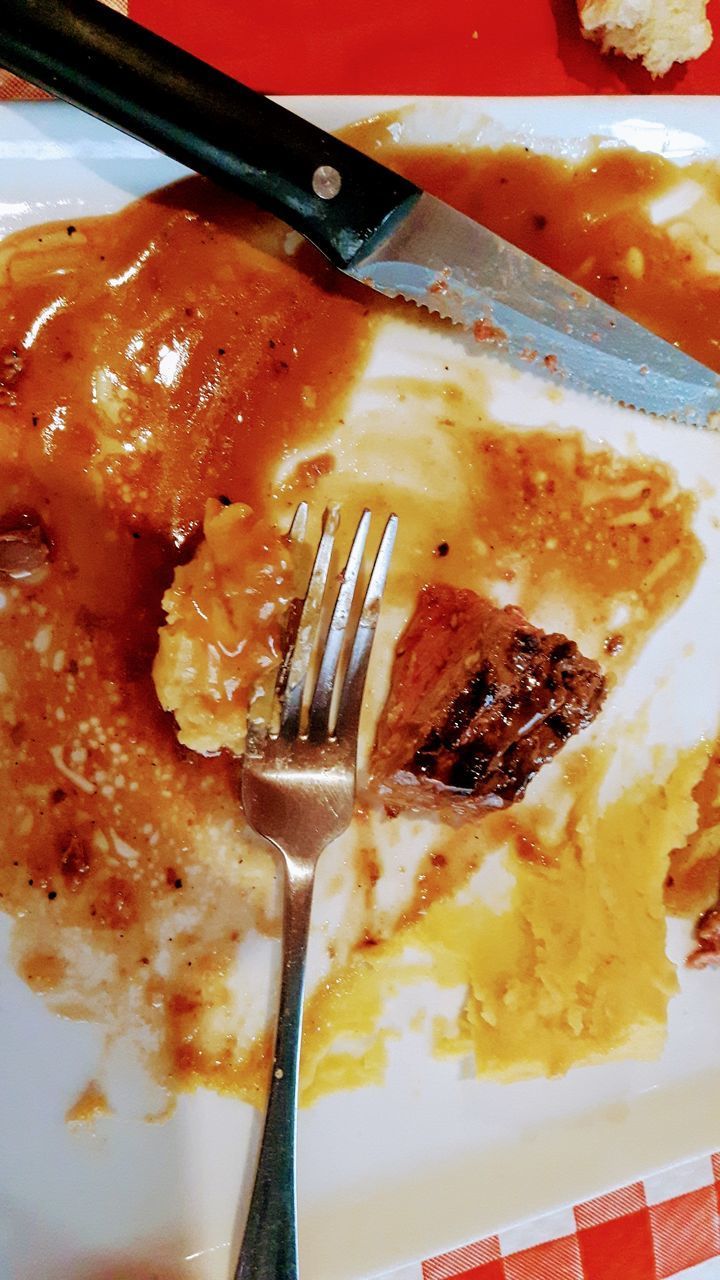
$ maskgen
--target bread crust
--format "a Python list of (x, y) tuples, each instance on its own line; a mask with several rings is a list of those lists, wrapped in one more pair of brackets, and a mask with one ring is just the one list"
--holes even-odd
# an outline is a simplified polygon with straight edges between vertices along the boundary
[(665, 75), (673, 65), (696, 59), (710, 46), (714, 34), (705, 14), (708, 0), (576, 0), (583, 36), (600, 44), (603, 51), (619, 53), (631, 59), (639, 59), (654, 77)]

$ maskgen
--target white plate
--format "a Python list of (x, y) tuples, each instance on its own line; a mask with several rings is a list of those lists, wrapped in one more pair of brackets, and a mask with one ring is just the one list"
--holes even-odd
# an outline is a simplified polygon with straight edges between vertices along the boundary
[[(462, 1077), (457, 1064), (420, 1054), (412, 1034), (397, 1043), (385, 1085), (325, 1098), (300, 1117), (300, 1197), (302, 1261), (305, 1280), (355, 1280), (441, 1251), (720, 1145), (720, 984), (717, 973), (681, 973), (682, 994), (671, 1003), (669, 1041), (659, 1062), (618, 1062), (574, 1070), (564, 1078), (502, 1085)], [(0, 967), (0, 1129), (3, 1151), (0, 1173), (0, 1275), (3, 1280), (99, 1280), (186, 1276), (198, 1280), (221, 1280), (229, 1274), (228, 1249), (239, 1185), (247, 1187), (250, 1155), (260, 1124), (249, 1107), (205, 1093), (181, 1097), (176, 1113), (164, 1126), (116, 1116), (99, 1122), (94, 1132), (71, 1132), (62, 1120), (66, 1107), (86, 1083), (101, 1044), (93, 1026), (59, 1020), (3, 963)], [(180, 167), (80, 114), (54, 104), (0, 108), (0, 233), (46, 218), (109, 211), (183, 173)], [(540, 147), (582, 148), (590, 137), (607, 137), (682, 160), (720, 153), (720, 109), (713, 99), (601, 99), (420, 102), (412, 136), (434, 141), (518, 133)], [(672, 729), (682, 741), (713, 730), (720, 701), (720, 672), (711, 647), (720, 622), (717, 599), (705, 574), (703, 590), (685, 622), (705, 608), (706, 675)], [(660, 453), (677, 463), (684, 484), (718, 468), (718, 439), (670, 428), (661, 432)], [(347, 99), (296, 101), (295, 108), (331, 127), (405, 100)], [(623, 446), (630, 426), (622, 411), (582, 407), (588, 435)], [(550, 410), (512, 389), (506, 411), (521, 424)], [(578, 411), (570, 397), (552, 412), (562, 425)], [(670, 942), (673, 955), (681, 958), (687, 937), (679, 929)], [(10, 922), (0, 916), (0, 946), (6, 947)], [(708, 562), (720, 565), (717, 535)]]

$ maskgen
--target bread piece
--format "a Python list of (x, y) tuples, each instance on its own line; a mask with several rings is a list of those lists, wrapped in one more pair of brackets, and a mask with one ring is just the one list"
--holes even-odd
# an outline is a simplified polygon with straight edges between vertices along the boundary
[(712, 30), (706, 16), (707, 0), (577, 0), (583, 35), (600, 43), (604, 52), (613, 51), (632, 59), (639, 58), (654, 77), (665, 75), (674, 64), (698, 58), (712, 43)]

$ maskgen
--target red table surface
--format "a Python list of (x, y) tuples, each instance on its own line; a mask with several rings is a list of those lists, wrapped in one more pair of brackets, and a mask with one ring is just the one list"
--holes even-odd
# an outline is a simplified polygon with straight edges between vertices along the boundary
[(710, 0), (708, 15), (716, 33), (712, 47), (698, 60), (672, 69), (666, 77), (654, 81), (639, 64), (603, 54), (580, 35), (575, 0), (440, 0), (275, 0), (272, 4), (258, 0), (129, 0), (130, 16), (258, 90), (269, 93), (527, 95), (654, 93), (706, 94), (720, 92), (720, 0)]

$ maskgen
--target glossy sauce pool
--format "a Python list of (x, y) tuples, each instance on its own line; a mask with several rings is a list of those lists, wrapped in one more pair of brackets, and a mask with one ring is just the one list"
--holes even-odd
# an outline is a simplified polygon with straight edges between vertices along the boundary
[[(179, 746), (172, 721), (158, 707), (150, 675), (164, 592), (178, 563), (190, 556), (207, 497), (244, 501), (278, 519), (336, 469), (332, 450), (312, 451), (313, 440), (332, 429), (341, 438), (347, 401), (380, 325), (400, 309), (346, 283), (305, 247), (289, 258), (283, 251), (285, 230), (193, 179), (109, 218), (32, 228), (0, 246), (0, 532), (24, 521), (41, 525), (50, 561), (34, 581), (0, 580), (0, 686), (3, 698), (0, 756), (0, 905), (15, 917), (14, 954), (21, 976), (59, 1012), (98, 1019), (118, 1035), (128, 1028), (152, 1030), (152, 1072), (169, 1089), (203, 1084), (258, 1097), (266, 1069), (267, 1041), (227, 1019), (227, 975), (247, 930), (278, 931), (273, 878), (265, 850), (241, 832), (234, 760), (201, 758)], [(468, 477), (468, 503), (426, 523), (411, 503), (400, 513), (411, 549), (398, 575), (406, 599), (431, 577), (462, 582), (463, 549), (471, 538), (492, 550), (492, 572), (475, 565), (476, 588), (523, 575), (522, 604), (531, 615), (549, 588), (564, 583), (611, 678), (621, 673), (635, 647), (688, 591), (703, 555), (692, 531), (693, 497), (678, 491), (666, 467), (586, 448), (580, 433), (515, 435), (489, 420), (472, 440), (461, 431), (468, 406), (449, 396), (446, 423)], [(373, 124), (353, 137), (427, 187), (720, 370), (720, 287), (686, 242), (652, 225), (642, 208), (677, 181), (672, 166), (654, 157), (600, 151), (576, 167), (511, 146), (496, 152), (401, 151)], [(353, 928), (357, 953), (388, 946), (467, 881), (482, 855), (458, 835), (429, 856), (398, 918), (379, 930), (373, 907), (378, 863), (361, 821), (355, 857), (363, 908)], [(555, 866), (563, 853), (539, 836), (524, 806), (491, 821), (531, 866)], [(318, 1057), (328, 1036), (328, 1014), (317, 1001), (308, 1010), (308, 1055)], [(632, 599), (634, 629), (619, 634), (611, 619), (618, 595)], [(720, 200), (717, 173), (693, 171), (714, 200)], [(334, 1084), (356, 1083), (357, 1071), (335, 1061)], [(372, 1024), (375, 994), (367, 989), (356, 1007)], [(606, 507), (590, 493), (613, 502), (616, 521), (608, 527)], [(564, 531), (554, 546), (547, 543), (547, 522)], [(288, 479), (279, 493), (272, 478), (283, 463)], [(71, 1113), (73, 1120), (100, 1110), (94, 1103)]]

